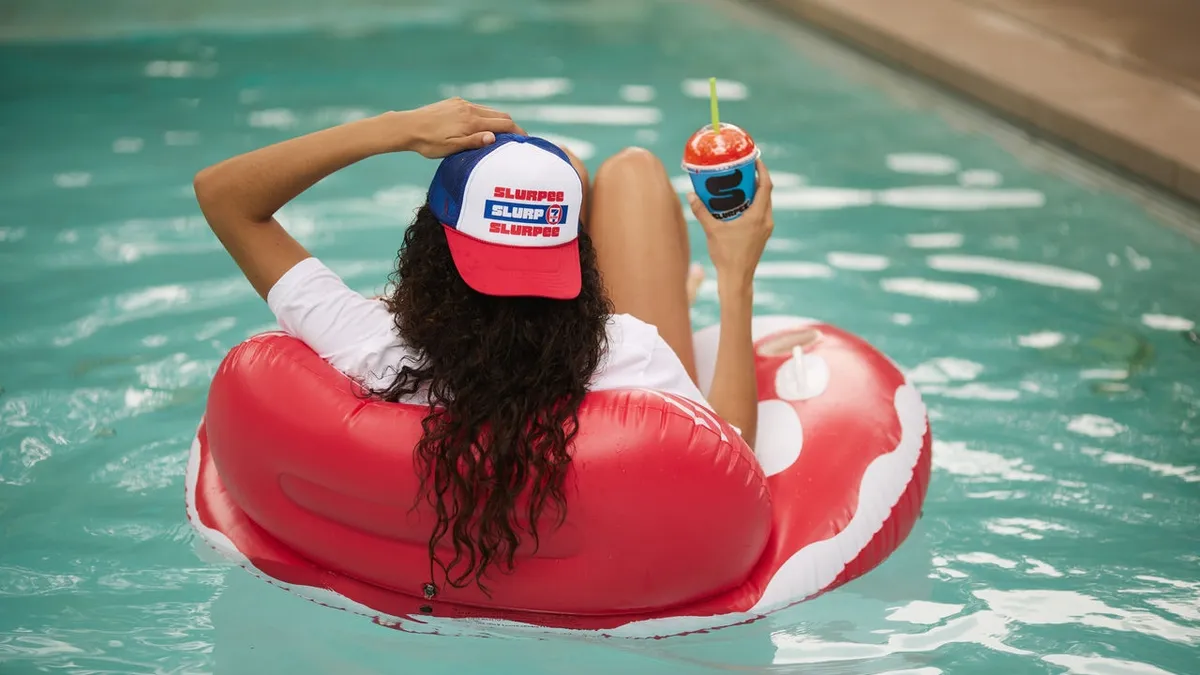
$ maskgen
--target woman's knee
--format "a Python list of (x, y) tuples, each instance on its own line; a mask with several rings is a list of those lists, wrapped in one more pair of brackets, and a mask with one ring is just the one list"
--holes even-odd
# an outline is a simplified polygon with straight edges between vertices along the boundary
[(648, 173), (666, 174), (665, 168), (657, 156), (647, 149), (639, 147), (627, 147), (604, 161), (597, 172), (597, 181), (609, 174), (620, 176), (644, 176)]

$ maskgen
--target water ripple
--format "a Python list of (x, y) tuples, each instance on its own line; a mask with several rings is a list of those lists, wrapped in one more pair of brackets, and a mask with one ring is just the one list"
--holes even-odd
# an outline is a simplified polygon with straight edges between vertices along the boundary
[(960, 168), (957, 160), (949, 156), (934, 154), (910, 153), (893, 153), (886, 156), (887, 167), (891, 170), (900, 173), (927, 175), (945, 175), (955, 173)]
[(1192, 321), (1182, 317), (1160, 314), (1144, 314), (1142, 317), (1142, 323), (1150, 328), (1161, 330), (1180, 331), (1184, 331), (1191, 330), (1196, 324)]
[(1004, 481), (1023, 482), (1038, 482), (1050, 480), (1048, 476), (1034, 472), (1033, 467), (1020, 457), (1010, 458), (988, 451), (970, 449), (965, 442), (934, 440), (933, 468), (956, 475), (964, 482), (1000, 482)]
[(1105, 452), (1100, 458), (1103, 463), (1113, 465), (1126, 465), (1144, 468), (1155, 474), (1166, 477), (1177, 478), (1187, 483), (1200, 482), (1200, 469), (1194, 465), (1179, 466), (1160, 462), (1156, 462), (1127, 454), (1112, 452)]
[(535, 100), (549, 98), (569, 92), (572, 88), (571, 81), (566, 78), (505, 78), (490, 81), (461, 84), (446, 84), (439, 88), (442, 96), (447, 98), (457, 96), (472, 100)]
[(830, 252), (827, 256), (827, 262), (833, 267), (857, 271), (879, 271), (887, 268), (890, 263), (886, 256), (871, 254), (847, 252)]
[(1107, 417), (1091, 414), (1082, 414), (1069, 419), (1066, 430), (1079, 434), (1096, 438), (1107, 438), (1115, 436), (1127, 430), (1125, 426)]
[(1044, 662), (1065, 668), (1065, 675), (1176, 675), (1168, 671), (1146, 663), (1108, 657), (1092, 656), (1085, 656), (1074, 654), (1047, 654), (1040, 659)]
[(255, 296), (252, 288), (241, 275), (222, 279), (152, 286), (99, 298), (92, 303), (92, 311), (61, 326), (37, 328), (10, 336), (2, 342), (6, 345), (27, 345), (47, 342), (57, 347), (66, 347), (87, 339), (106, 328), (143, 320), (194, 312), (232, 305)]
[(1047, 533), (1072, 533), (1072, 529), (1066, 526), (1051, 522), (1032, 518), (1012, 517), (996, 518), (984, 522), (986, 529), (992, 533), (1004, 536), (1014, 536), (1028, 540), (1042, 540)]
[(662, 111), (657, 107), (628, 105), (624, 106), (614, 105), (516, 105), (506, 107), (505, 111), (519, 122), (537, 122), (551, 124), (583, 124), (607, 126), (650, 126), (658, 124), (662, 117)]
[(105, 464), (91, 477), (94, 482), (111, 484), (120, 489), (135, 493), (167, 489), (176, 485), (186, 472), (187, 458), (186, 448), (190, 445), (190, 434), (152, 442), (138, 447), (126, 454)]
[(1048, 349), (1062, 344), (1066, 337), (1062, 333), (1055, 331), (1040, 331), (1031, 334), (1023, 335), (1018, 338), (1018, 344), (1022, 346), (1037, 349)]
[(67, 574), (57, 574), (16, 566), (0, 566), (0, 597), (27, 596), (42, 596), (65, 592), (74, 592), (82, 581), (83, 577)]
[(1100, 600), (1076, 591), (1048, 590), (1012, 590), (987, 589), (974, 591), (973, 595), (988, 604), (991, 609), (1010, 620), (1030, 625), (1048, 625), (1071, 624), (1122, 632), (1133, 632), (1187, 644), (1200, 644), (1200, 628), (1183, 626), (1151, 612), (1113, 607)]
[(906, 244), (911, 248), (926, 249), (951, 248), (957, 248), (963, 245), (964, 237), (961, 233), (947, 232), (931, 233), (910, 234), (905, 237)]
[(982, 256), (948, 255), (929, 256), (927, 263), (931, 268), (942, 271), (978, 274), (1007, 278), (1047, 286), (1077, 290), (1095, 291), (1100, 289), (1102, 285), (1100, 279), (1090, 274), (1051, 265), (1014, 261)]

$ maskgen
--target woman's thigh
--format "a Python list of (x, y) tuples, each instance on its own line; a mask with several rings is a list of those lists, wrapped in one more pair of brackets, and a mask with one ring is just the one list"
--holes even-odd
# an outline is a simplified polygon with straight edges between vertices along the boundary
[(627, 148), (604, 162), (597, 171), (590, 195), (591, 205), (586, 227), (594, 243), (604, 283), (616, 312), (630, 314), (654, 326), (679, 357), (692, 379), (696, 380), (686, 279), (690, 255), (686, 223), (680, 203), (662, 163), (649, 151), (638, 148)]

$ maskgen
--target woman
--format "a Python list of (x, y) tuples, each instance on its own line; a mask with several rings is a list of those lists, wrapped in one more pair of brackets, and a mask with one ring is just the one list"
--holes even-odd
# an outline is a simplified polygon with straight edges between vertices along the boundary
[[(384, 400), (426, 403), (429, 407), (416, 453), (426, 495), (437, 511), (437, 525), (429, 540), (430, 559), (454, 587), (481, 581), (493, 565), (510, 571), (524, 532), (535, 547), (543, 515), (565, 516), (564, 484), (580, 406), (587, 391), (641, 386), (671, 392), (708, 406), (737, 428), (752, 446), (756, 427), (756, 388), (750, 330), (753, 273), (772, 228), (770, 178), (760, 161), (757, 201), (735, 222), (716, 222), (692, 194), (692, 209), (704, 227), (719, 289), (721, 330), (715, 373), (707, 401), (696, 386), (686, 279), (690, 254), (684, 217), (662, 164), (645, 150), (627, 149), (602, 164), (592, 186), (580, 161), (544, 140), (527, 137), (507, 114), (453, 98), (411, 111), (390, 113), (313, 133), (235, 157), (199, 172), (194, 185), (199, 204), (212, 229), (287, 331)], [(359, 296), (285, 232), (273, 216), (283, 205), (331, 173), (375, 154), (413, 150), (428, 158), (443, 158), (431, 184), (429, 198), (403, 236), (391, 293), (381, 301)]]

